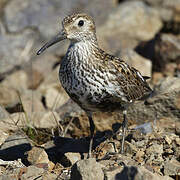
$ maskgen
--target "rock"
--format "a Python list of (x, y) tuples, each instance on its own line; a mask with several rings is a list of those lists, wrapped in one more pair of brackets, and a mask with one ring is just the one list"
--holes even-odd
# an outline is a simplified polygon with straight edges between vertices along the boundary
[(176, 144), (180, 146), (180, 138), (178, 137), (176, 137), (175, 140)]
[(8, 138), (9, 134), (1, 130), (0, 131), (0, 135), (1, 133), (0, 140), (0, 146), (4, 143), (7, 138)]
[[(174, 21), (178, 23), (179, 21), (179, 16), (180, 18), (179, 11), (180, 13), (179, 9), (180, 5), (180, 1), (178, 0), (171, 1), (165, 0), (163, 0), (162, 3), (158, 4), (161, 5), (159, 6), (164, 8), (162, 9), (169, 9), (167, 10), (171, 11), (172, 17), (171, 15), (171, 19), (169, 18), (168, 20)], [(166, 20), (165, 15), (164, 13), (164, 16), (161, 17), (165, 20)]]
[(174, 77), (176, 73), (177, 67), (176, 63), (167, 63), (165, 66), (164, 74), (165, 76), (169, 76)]
[(164, 77), (163, 78), (163, 73), (159, 72), (153, 72), (152, 77), (153, 84), (155, 84), (155, 85), (161, 81)]
[(166, 175), (175, 176), (173, 175), (178, 175), (179, 177), (180, 173), (180, 162), (174, 159), (171, 160), (166, 162), (165, 161), (164, 168), (164, 174)]
[(9, 0), (0, 0), (0, 13), (2, 13), (4, 7), (8, 1)]
[(0, 180), (14, 180), (14, 177), (11, 175), (0, 175)]
[(2, 119), (0, 122), (0, 131), (1, 129), (4, 131), (8, 131), (12, 130), (15, 131), (19, 129), (19, 127), (44, 128), (54, 128), (58, 126), (59, 119), (59, 115), (55, 112), (51, 111), (42, 111), (38, 112), (33, 112), (29, 115), (24, 113), (15, 113), (11, 114), (8, 118)]
[(31, 146), (27, 137), (23, 134), (21, 134), (15, 133), (7, 138), (3, 145), (1, 146), (0, 151), (0, 159), (6, 160), (7, 161), (16, 159), (21, 158), (22, 162), (25, 161), (25, 154), (23, 154), (31, 149)]
[(57, 66), (53, 71), (49, 72), (48, 76), (47, 77), (43, 82), (38, 89), (41, 93), (42, 91), (43, 96), (44, 95), (46, 90), (51, 86), (55, 84), (59, 84), (60, 86), (59, 75), (59, 66)]
[(36, 91), (28, 90), (26, 90), (24, 91), (20, 94), (20, 96), (21, 101), (23, 108), (24, 111), (31, 119), (33, 112), (40, 112), (45, 111), (45, 109), (41, 100), (42, 97), (41, 96), (40, 92)]
[[(137, 142), (133, 143), (135, 142), (131, 142), (136, 145), (137, 148), (146, 148), (146, 143), (147, 145), (148, 140), (142, 140), (138, 139), (138, 141), (136, 138)], [(135, 134), (134, 132), (133, 135)], [(142, 137), (142, 136), (141, 135), (141, 137)]]
[[(179, 63), (178, 57), (180, 56), (180, 37), (172, 34), (167, 34), (163, 33), (165, 34), (161, 34), (157, 40), (156, 44), (155, 45), (155, 58), (153, 62), (155, 67), (153, 67), (155, 71), (160, 71), (166, 74), (167, 75), (169, 75), (169, 73), (174, 75), (175, 69)], [(169, 69), (167, 65), (168, 63), (171, 63), (171, 65)], [(172, 63), (174, 63), (173, 67), (172, 64)]]
[[(120, 142), (118, 141), (112, 140), (114, 141), (107, 142), (109, 141), (104, 141), (96, 147), (95, 152), (92, 153), (93, 156), (95, 153), (96, 159), (102, 159), (108, 154), (118, 153), (116, 152), (119, 150), (117, 150), (120, 146)], [(102, 140), (101, 141), (97, 139), (96, 141), (99, 142), (97, 141), (101, 142)], [(100, 137), (99, 139), (101, 139)], [(94, 143), (95, 145), (95, 142)]]
[(19, 130), (19, 127), (23, 127), (28, 124), (27, 116), (23, 113), (13, 113), (11, 114), (6, 118), (0, 120), (0, 130), (4, 131), (5, 132), (11, 131), (15, 131)]
[(104, 175), (100, 164), (96, 162), (96, 160), (94, 158), (90, 159), (92, 158), (84, 160), (79, 161), (75, 164), (72, 166), (71, 171), (71, 179), (74, 180), (78, 180), (76, 179), (83, 180), (90, 180), (95, 179), (102, 180), (104, 179)]
[(126, 141), (125, 144), (125, 152), (131, 154), (136, 154), (138, 150), (135, 145), (132, 144)]
[(138, 162), (139, 163), (143, 163), (144, 162), (143, 158), (145, 154), (144, 151), (138, 150), (136, 154), (136, 159)]
[[(96, 23), (102, 23), (107, 16), (107, 12), (109, 12), (113, 9), (114, 5), (113, 1), (106, 0), (102, 3), (96, 0), (89, 1), (87, 0), (82, 1), (78, 0), (75, 3), (73, 0), (67, 1), (63, 1), (59, 2), (58, 0), (53, 1), (47, 0), (41, 1), (43, 0), (34, 0), (30, 1), (26, 0), (25, 1), (21, 0), (15, 0), (12, 2), (10, 1), (6, 6), (4, 10), (4, 23), (7, 27), (10, 32), (19, 32), (23, 31), (27, 29), (35, 29), (37, 35), (41, 36), (35, 44), (40, 44), (40, 42), (44, 41), (43, 43), (55, 35), (59, 30), (59, 24), (56, 22), (61, 22), (64, 17), (69, 14), (76, 12), (86, 12), (92, 15), (96, 18)], [(67, 47), (67, 41), (61, 43), (60, 48), (58, 48), (58, 54), (62, 55)], [(53, 47), (48, 51), (54, 50), (58, 47)], [(16, 16), (16, 19), (13, 18)]]
[(33, 165), (38, 164), (47, 164), (48, 166), (49, 171), (51, 171), (53, 169), (54, 165), (55, 164), (50, 161), (49, 160), (48, 156), (44, 149), (36, 147), (33, 147), (28, 153), (28, 159), (29, 163)]
[(168, 1), (170, 0), (141, 0), (146, 3), (150, 6), (157, 10), (158, 10), (158, 12), (163, 21), (167, 22), (171, 22), (173, 21), (178, 23), (179, 21), (179, 13), (180, 1), (178, 0)]
[(69, 97), (61, 85), (59, 81), (58, 73), (59, 71), (59, 67), (57, 67), (53, 72), (49, 74), (48, 79), (47, 77), (43, 83), (42, 83), (38, 89), (38, 91), (42, 93), (42, 94), (45, 98), (45, 101), (47, 108), (52, 109), (54, 109), (53, 110), (58, 108), (65, 104), (69, 99)]
[(124, 168), (122, 167), (114, 168), (116, 169), (105, 172), (105, 178), (108, 180), (112, 180), (125, 179), (123, 180), (130, 179), (126, 177), (130, 177), (135, 180), (143, 179), (146, 180), (171, 180), (173, 179), (167, 176), (160, 176), (157, 174), (153, 173), (149, 171), (143, 167), (129, 166), (125, 166)]
[(143, 134), (145, 134), (152, 133), (153, 129), (152, 127), (152, 123), (148, 122), (149, 123), (146, 123), (139, 125), (134, 128), (134, 130), (138, 130)]
[(40, 177), (44, 174), (45, 170), (43, 168), (39, 168), (35, 166), (28, 166), (26, 171), (21, 177), (22, 180), (30, 180), (34, 179), (39, 178), (40, 175)]
[[(32, 70), (28, 70), (31, 72), (28, 72), (28, 89), (33, 89), (34, 90), (38, 88), (38, 87), (44, 79), (44, 78), (43, 74), (35, 69), (30, 69)], [(47, 71), (46, 73), (48, 73)], [(34, 63), (33, 64), (34, 66)]]
[(0, 119), (8, 118), (9, 117), (9, 113), (3, 108), (5, 107), (0, 106)]
[(162, 145), (156, 144), (155, 143), (153, 144), (148, 148), (146, 150), (146, 154), (150, 154), (154, 153), (155, 154), (162, 155), (163, 151), (163, 145), (161, 144)]
[[(7, 165), (6, 172), (2, 175), (0, 175), (0, 179), (4, 180), (8, 179), (9, 180), (20, 179), (27, 180), (27, 179), (31, 180), (32, 178), (34, 179), (38, 178), (36, 179), (51, 180), (55, 180), (57, 179), (57, 175), (53, 173), (48, 172), (44, 167), (34, 166), (23, 167), (17, 166), (13, 166), (10, 164), (9, 168)], [(13, 163), (13, 162), (17, 164), (17, 162), (15, 161), (10, 162)]]
[[(56, 0), (53, 4), (52, 2), (47, 0), (42, 2), (41, 0), (35, 1), (34, 0), (29, 2), (30, 1), (24, 0), (26, 1), (19, 0), (15, 0), (15, 1), (8, 3), (8, 4), (5, 9), (5, 18), (8, 28), (11, 32), (15, 31), (16, 32), (20, 31), (26, 28), (27, 27), (35, 27), (37, 26), (42, 35), (51, 36), (55, 35), (54, 34), (54, 30), (58, 28), (55, 22), (57, 21), (58, 13), (58, 9), (61, 10), (64, 8), (57, 8), (62, 6), (64, 4), (57, 1)], [(48, 29), (49, 33), (50, 34), (47, 33), (46, 28), (50, 26), (52, 28)], [(13, 18), (16, 13), (16, 20), (13, 20)], [(56, 6), (57, 10), (55, 12), (55, 8)], [(43, 11), (41, 11), (41, 10), (43, 6)]]
[(69, 164), (73, 165), (74, 164), (78, 161), (81, 160), (81, 155), (78, 153), (72, 153), (74, 152), (70, 153), (72, 152), (68, 152), (64, 154), (64, 155), (70, 163)]
[(20, 159), (12, 161), (3, 161), (1, 158), (0, 161), (0, 165), (3, 166), (8, 166), (14, 168), (18, 168), (25, 167), (25, 166), (21, 161)]
[(49, 173), (45, 173), (43, 176), (43, 180), (57, 180), (58, 176), (55, 174)]
[(27, 89), (28, 85), (27, 87), (28, 78), (27, 74), (22, 70), (18, 70), (20, 71), (17, 71), (6, 77), (1, 84), (4, 86), (9, 87), (16, 90), (20, 92), (25, 89)]
[(33, 164), (32, 165), (40, 163), (48, 163), (49, 161), (47, 153), (45, 152), (43, 148), (34, 147), (29, 151), (28, 152), (28, 159), (29, 163)]
[(178, 147), (175, 149), (175, 153), (174, 153), (176, 157), (180, 157), (180, 147)]
[(46, 105), (48, 109), (58, 109), (56, 108), (60, 107), (66, 103), (69, 98), (65, 93), (61, 86), (60, 87), (60, 83), (52, 85), (52, 87), (49, 87), (46, 91), (44, 96), (45, 98)]
[[(34, 72), (37, 72), (40, 76), (41, 77), (39, 79), (43, 78), (43, 80), (45, 80), (49, 78), (49, 76), (52, 72), (55, 67), (58, 66), (59, 69), (59, 64), (58, 64), (61, 59), (61, 57), (58, 57), (50, 53), (45, 53), (40, 56), (36, 56), (34, 60), (32, 66), (34, 67), (32, 67)], [(28, 74), (29, 74), (29, 78), (32, 78), (31, 74), (33, 72), (29, 71)], [(58, 68), (56, 72), (58, 73)], [(58, 74), (55, 75), (58, 77)], [(35, 78), (32, 79), (35, 79), (36, 81), (36, 76)], [(32, 75), (35, 76), (35, 75), (36, 74)], [(57, 79), (59, 78), (54, 78)]]
[[(76, 1), (76, 3), (72, 0), (67, 2), (65, 1), (60, 2), (56, 0), (53, 2), (49, 0), (43, 0), (45, 1), (38, 0), (34, 0), (30, 1), (26, 0), (24, 1), (20, 0), (16, 0), (12, 2), (9, 2), (5, 9), (5, 19), (9, 30), (12, 31), (20, 31), (23, 29), (27, 27), (38, 27), (38, 29), (42, 35), (42, 36), (47, 37), (54, 36), (57, 32), (60, 26), (56, 23), (58, 19), (60, 23), (64, 17), (68, 14), (79, 11), (83, 11), (83, 8), (91, 14), (97, 17), (99, 17), (99, 21), (102, 22), (103, 17), (105, 17), (107, 13), (96, 13), (99, 12), (104, 12), (103, 10), (107, 10), (108, 13), (113, 6), (113, 2), (109, 2), (108, 0), (104, 1), (104, 3), (103, 4), (96, 0), (94, 0), (90, 2), (86, 0), (82, 2), (81, 0)], [(16, 19), (12, 18), (16, 15)]]
[(145, 104), (143, 103), (137, 102), (133, 107), (129, 107), (128, 112), (128, 118), (130, 122), (131, 118), (132, 120), (138, 122), (138, 124), (144, 123), (144, 121), (151, 121), (158, 118), (159, 119), (158, 124), (160, 120), (161, 121), (162, 121), (167, 118), (166, 122), (169, 122), (171, 119), (171, 123), (169, 123), (169, 124), (171, 128), (176, 128), (174, 127), (176, 120), (178, 123), (180, 110), (178, 105), (179, 103), (180, 83), (180, 79), (178, 78), (173, 78), (170, 77), (166, 78), (158, 84), (157, 84), (154, 95), (153, 97), (146, 100)]
[(172, 142), (172, 138), (171, 138), (167, 135), (166, 134), (164, 138), (166, 142), (170, 145)]
[(19, 99), (18, 94), (16, 90), (11, 88), (10, 86), (0, 86), (0, 104), (4, 107), (11, 107), (16, 105), (19, 101)]
[(47, 128), (49, 129), (54, 128), (58, 126), (58, 123), (60, 119), (59, 120), (59, 116), (56, 112), (50, 111), (43, 111), (41, 112), (33, 112), (31, 117), (31, 121), (33, 122), (31, 122), (35, 128)]
[(97, 33), (101, 42), (103, 42), (102, 45), (104, 48), (109, 50), (113, 53), (119, 51), (119, 48), (133, 48), (137, 45), (138, 41), (146, 41), (152, 39), (155, 35), (161, 28), (162, 27), (162, 23), (157, 11), (150, 7), (145, 4), (145, 3), (138, 1), (128, 2), (130, 1), (125, 1), (119, 5), (115, 10), (110, 13), (105, 23), (98, 30), (97, 28)]
[(109, 180), (113, 180), (117, 179), (115, 176), (122, 171), (123, 167), (118, 167), (120, 168), (114, 168), (114, 169), (109, 171), (105, 171), (105, 176), (104, 174), (105, 178), (105, 179)]
[(1, 30), (0, 35), (0, 43), (1, 41), (0, 50), (0, 55), (1, 59), (0, 64), (0, 76), (7, 72), (11, 72), (14, 69), (19, 69), (16, 67), (20, 66), (19, 67), (31, 59), (32, 53), (33, 52), (32, 49), (34, 42), (37, 37), (37, 33), (33, 30), (28, 28), (24, 30), (23, 31), (16, 34), (4, 32), (4, 34)]

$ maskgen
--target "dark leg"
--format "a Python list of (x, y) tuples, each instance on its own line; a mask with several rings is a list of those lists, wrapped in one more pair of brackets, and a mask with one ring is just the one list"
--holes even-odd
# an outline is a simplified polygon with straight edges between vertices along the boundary
[(125, 153), (124, 152), (124, 145), (126, 134), (127, 124), (128, 122), (126, 117), (127, 113), (127, 112), (125, 109), (123, 112), (123, 118), (122, 131), (122, 139), (121, 150), (121, 154)]
[(90, 127), (90, 140), (89, 149), (88, 158), (91, 158), (92, 147), (93, 143), (94, 134), (95, 126), (92, 118), (92, 114), (88, 115), (88, 116)]

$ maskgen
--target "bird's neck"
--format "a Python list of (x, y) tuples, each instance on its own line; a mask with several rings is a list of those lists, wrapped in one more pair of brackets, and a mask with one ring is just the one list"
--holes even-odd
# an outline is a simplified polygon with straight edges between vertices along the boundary
[(99, 47), (98, 49), (98, 44), (96, 40), (95, 41), (89, 40), (85, 41), (73, 42), (72, 41), (69, 47), (67, 52), (67, 56), (69, 56), (72, 61), (80, 61), (84, 62), (89, 60), (93, 56), (96, 51), (98, 51)]

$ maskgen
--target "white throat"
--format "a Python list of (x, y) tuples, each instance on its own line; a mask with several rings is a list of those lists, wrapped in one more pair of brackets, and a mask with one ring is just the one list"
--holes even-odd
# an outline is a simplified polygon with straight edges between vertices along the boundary
[(85, 62), (90, 58), (92, 51), (92, 44), (90, 42), (86, 41), (87, 42), (79, 41), (81, 42), (71, 43), (70, 45), (67, 52), (67, 56), (71, 58), (71, 60), (76, 61), (80, 61), (78, 62), (82, 61)]

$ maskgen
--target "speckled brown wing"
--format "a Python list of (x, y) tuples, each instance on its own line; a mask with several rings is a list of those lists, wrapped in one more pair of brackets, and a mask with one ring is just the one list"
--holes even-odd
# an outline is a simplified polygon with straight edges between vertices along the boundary
[(120, 59), (115, 57), (115, 58), (111, 60), (111, 64), (114, 66), (117, 71), (116, 72), (116, 82), (117, 80), (121, 88), (121, 91), (123, 91), (128, 101), (142, 100), (146, 98), (152, 93), (152, 89), (151, 89), (146, 81), (145, 77), (144, 79), (143, 77), (139, 71), (132, 67), (131, 67), (123, 61)]

